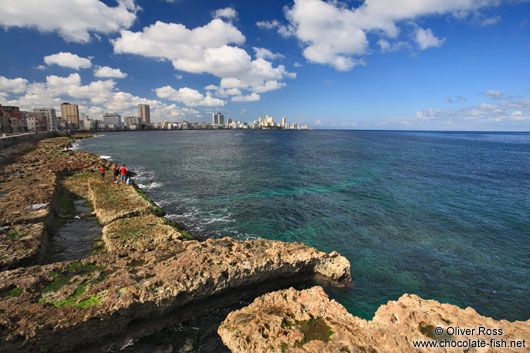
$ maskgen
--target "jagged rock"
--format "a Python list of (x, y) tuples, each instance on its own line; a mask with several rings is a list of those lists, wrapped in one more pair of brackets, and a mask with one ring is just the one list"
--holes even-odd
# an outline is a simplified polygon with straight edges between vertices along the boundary
[[(20, 295), (0, 300), (0, 327), (4, 328), (0, 343), (0, 351), (7, 350), (20, 352), (38, 349), (46, 351), (52, 347), (56, 352), (73, 350), (83, 344), (89, 334), (92, 341), (99, 341), (103, 338), (126, 333), (128, 323), (170, 312), (191, 302), (201, 300), (226, 290), (297, 275), (312, 273), (317, 265), (330, 261), (344, 262), (340, 256), (334, 257), (299, 243), (290, 243), (268, 240), (240, 241), (228, 238), (206, 240), (205, 242), (179, 241), (161, 245), (150, 251), (117, 251), (92, 256), (82, 262), (67, 262), (0, 273), (0, 294), (18, 288)], [(345, 267), (336, 266), (338, 273), (332, 275), (337, 278), (349, 278), (349, 264)], [(91, 326), (88, 333), (87, 323), (97, 323)]]
[[(521, 342), (530, 336), (530, 320), (523, 322), (498, 321), (480, 315), (471, 308), (461, 309), (451, 304), (442, 304), (433, 300), (425, 300), (415, 295), (404, 294), (398, 301), (391, 301), (379, 308), (372, 321), (363, 320), (348, 313), (344, 307), (335, 301), (329, 299), (321, 287), (316, 287), (300, 291), (291, 289), (269, 293), (258, 298), (250, 305), (240, 310), (230, 313), (217, 331), (226, 345), (233, 353), (274, 352), (402, 352), (519, 352), (528, 351), (528, 341), (525, 348), (506, 348), (500, 349), (487, 347), (467, 350), (463, 348), (414, 348), (414, 342), (440, 342), (444, 340), (465, 342), (481, 340), (489, 344), (491, 339)], [(448, 335), (448, 328), (475, 329), (472, 334)], [(479, 333), (479, 328), (502, 330), (502, 335), (488, 335)], [(435, 331), (438, 326), (442, 327), (444, 333), (438, 336)]]

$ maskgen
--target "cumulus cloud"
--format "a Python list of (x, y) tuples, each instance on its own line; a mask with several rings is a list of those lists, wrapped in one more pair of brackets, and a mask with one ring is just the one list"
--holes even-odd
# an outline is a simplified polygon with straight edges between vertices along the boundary
[[(413, 20), (422, 16), (450, 14), (464, 19), (469, 13), (483, 7), (497, 4), (497, 0), (425, 0), (421, 1), (413, 0), (396, 1), (380, 0), (366, 0), (359, 6), (350, 8), (340, 1), (306, 0), (295, 0), (293, 6), (286, 9), (285, 14), (288, 24), (282, 24), (277, 20), (257, 22), (257, 26), (266, 29), (275, 29), (283, 36), (295, 36), (303, 47), (303, 55), (310, 62), (329, 65), (340, 71), (348, 71), (360, 63), (358, 56), (369, 54), (369, 42), (367, 34), (374, 34), (381, 39), (396, 39), (400, 33), (399, 23), (408, 20)], [(417, 30), (416, 40), (422, 49), (441, 45), (444, 39), (439, 39), (429, 30)], [(390, 49), (390, 42), (380, 42), (380, 46), (383, 51)]]
[(421, 50), (424, 50), (431, 47), (440, 47), (446, 39), (444, 38), (441, 39), (434, 36), (431, 29), (424, 29), (419, 26), (416, 30), (415, 40)]
[(44, 57), (44, 61), (46, 65), (50, 66), (51, 65), (55, 65), (72, 68), (78, 70), (81, 68), (90, 68), (92, 65), (91, 60), (87, 58), (83, 58), (69, 52), (59, 52), (59, 53), (47, 56)]
[(237, 102), (246, 102), (259, 101), (260, 99), (260, 95), (256, 93), (251, 93), (250, 95), (242, 96), (235, 96), (230, 100)]
[(4, 92), (19, 93), (23, 93), (26, 89), (28, 82), (26, 79), (20, 78), (10, 79), (3, 76), (0, 76), (0, 91)]
[(127, 77), (127, 74), (122, 72), (119, 68), (115, 69), (111, 68), (107, 66), (103, 66), (97, 68), (94, 73), (96, 77), (107, 78), (123, 78)]
[(129, 53), (171, 61), (174, 68), (178, 70), (193, 73), (208, 73), (218, 77), (223, 82), (237, 82), (237, 86), (221, 84), (222, 88), (236, 88), (256, 92), (263, 92), (265, 87), (283, 87), (278, 82), (286, 78), (294, 78), (295, 74), (288, 72), (283, 65), (275, 66), (262, 56), (275, 55), (259, 49), (260, 57), (253, 58), (243, 49), (237, 46), (245, 42), (245, 36), (232, 24), (216, 18), (204, 26), (190, 29), (181, 24), (158, 22), (145, 28), (140, 32), (134, 32), (126, 30), (121, 31), (121, 36), (113, 41), (114, 53)]
[(404, 41), (390, 42), (385, 39), (381, 39), (377, 41), (378, 46), (379, 46), (382, 53), (399, 51), (400, 50), (404, 48), (410, 47), (409, 43)]
[(237, 13), (235, 9), (231, 7), (227, 7), (227, 8), (220, 9), (215, 12), (214, 17), (215, 18), (224, 18), (230, 20), (237, 18)]
[(10, 94), (0, 94), (0, 104), (18, 106), (24, 110), (30, 110), (39, 107), (53, 107), (60, 111), (60, 104), (65, 101), (74, 102), (79, 105), (81, 111), (88, 113), (91, 118), (101, 119), (101, 115), (106, 112), (118, 112), (122, 115), (137, 115), (137, 104), (150, 104), (153, 121), (159, 121), (160, 119), (177, 118), (187, 119), (201, 117), (201, 112), (191, 108), (178, 106), (174, 104), (169, 104), (156, 100), (136, 96), (116, 89), (114, 80), (99, 80), (83, 85), (79, 73), (74, 73), (65, 77), (50, 75), (46, 77), (46, 81), (30, 83), (24, 78), (8, 79), (0, 75), (0, 89)]
[(35, 28), (42, 32), (56, 32), (67, 41), (85, 43), (90, 41), (91, 33), (101, 33), (106, 34), (117, 32), (121, 29), (130, 27), (136, 19), (136, 12), (140, 9), (134, 4), (134, 0), (117, 0), (118, 6), (110, 7), (98, 0), (47, 0), (44, 7), (42, 0), (3, 0), (0, 15), (0, 25), (7, 27), (16, 27)]
[(255, 56), (258, 58), (268, 59), (273, 60), (277, 59), (284, 58), (284, 55), (279, 53), (274, 53), (267, 49), (263, 48), (253, 47), (253, 49), (255, 52)]
[(155, 89), (155, 91), (158, 97), (182, 103), (188, 106), (225, 106), (225, 101), (212, 97), (209, 93), (205, 96), (198, 91), (187, 87), (184, 87), (177, 90), (172, 87), (170, 85)]

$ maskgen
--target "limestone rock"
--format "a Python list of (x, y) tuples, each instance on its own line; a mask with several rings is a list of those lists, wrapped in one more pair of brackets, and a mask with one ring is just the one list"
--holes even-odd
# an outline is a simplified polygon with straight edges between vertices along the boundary
[(43, 247), (46, 241), (46, 234), (42, 223), (26, 225), (16, 225), (7, 230), (0, 232), (0, 271), (14, 268), (22, 266), (29, 266), (37, 264), (43, 254)]
[[(223, 341), (234, 353), (271, 352), (424, 352), (528, 352), (528, 338), (530, 334), (530, 320), (523, 322), (498, 321), (480, 315), (470, 308), (463, 310), (453, 305), (439, 303), (433, 300), (425, 300), (413, 295), (404, 295), (397, 301), (391, 301), (379, 308), (372, 321), (363, 320), (350, 314), (337, 302), (328, 298), (320, 286), (300, 291), (291, 289), (269, 293), (258, 298), (249, 306), (229, 314), (218, 330)], [(522, 345), (522, 340), (526, 339), (526, 348), (506, 348), (500, 349), (488, 347), (466, 349), (462, 348), (414, 348), (414, 342), (430, 342), (440, 344), (441, 341), (464, 342), (482, 340), (490, 345), (492, 339), (518, 342)], [(471, 334), (451, 335), (446, 334), (457, 327), (463, 329), (475, 329)], [(478, 330), (480, 328), (502, 330), (502, 335), (487, 334)], [(437, 335), (435, 330), (440, 325), (444, 333)]]
[(104, 227), (102, 233), (102, 238), (108, 251), (112, 251), (118, 249), (128, 249), (153, 248), (161, 244), (185, 239), (184, 236), (173, 227), (167, 224), (163, 218), (152, 215), (119, 219)]
[(96, 216), (101, 224), (108, 224), (117, 219), (128, 217), (151, 214), (155, 212), (154, 206), (148, 201), (140, 196), (136, 191), (133, 186), (122, 183), (116, 184), (109, 182), (104, 182), (100, 180), (90, 180), (89, 185), (90, 197), (93, 201), (94, 209)]
[[(55, 352), (70, 351), (83, 344), (89, 337), (93, 341), (98, 341), (106, 337), (124, 334), (129, 323), (167, 313), (191, 302), (196, 302), (229, 289), (239, 288), (298, 275), (314, 273), (315, 267), (323, 263), (336, 261), (345, 264), (341, 256), (334, 257), (302, 244), (268, 240), (239, 241), (231, 238), (223, 238), (204, 241), (174, 241), (158, 245), (155, 249), (141, 248), (135, 251), (121, 250), (94, 255), (80, 262), (67, 262), (0, 273), (0, 294), (17, 289), (21, 294), (15, 297), (0, 297), (0, 326), (4, 333), (0, 338), (0, 351), (13, 351), (22, 352), (34, 349), (45, 350), (53, 348)], [(331, 274), (335, 278), (349, 278), (349, 263), (347, 267), (333, 266), (340, 272)], [(88, 328), (86, 323), (98, 323)]]

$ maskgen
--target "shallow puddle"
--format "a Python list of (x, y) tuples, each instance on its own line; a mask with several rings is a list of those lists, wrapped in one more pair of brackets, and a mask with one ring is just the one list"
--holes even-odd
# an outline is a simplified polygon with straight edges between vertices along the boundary
[(102, 228), (98, 223), (94, 216), (81, 216), (92, 212), (92, 209), (84, 206), (85, 200), (74, 201), (75, 215), (73, 219), (68, 219), (64, 225), (53, 232), (49, 239), (47, 255), (47, 263), (51, 263), (70, 260), (78, 260), (89, 256), (93, 250), (93, 243), (95, 239), (101, 235)]

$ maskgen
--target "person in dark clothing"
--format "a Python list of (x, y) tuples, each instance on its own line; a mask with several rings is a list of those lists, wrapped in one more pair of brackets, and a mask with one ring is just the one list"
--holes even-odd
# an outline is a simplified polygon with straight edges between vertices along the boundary
[(118, 165), (116, 162), (113, 166), (113, 167), (112, 171), (113, 169), (114, 182), (117, 182), (118, 181), (119, 171)]

